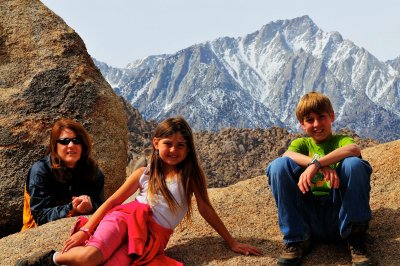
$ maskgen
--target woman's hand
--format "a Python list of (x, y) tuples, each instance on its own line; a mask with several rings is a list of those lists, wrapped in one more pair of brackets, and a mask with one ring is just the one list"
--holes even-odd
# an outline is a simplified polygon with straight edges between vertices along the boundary
[(84, 214), (88, 214), (92, 212), (93, 208), (93, 206), (90, 197), (86, 195), (82, 195), (78, 197), (73, 197), (72, 200), (73, 210), (77, 213)]
[(238, 253), (245, 255), (250, 255), (250, 254), (258, 256), (258, 255), (262, 255), (262, 252), (256, 247), (246, 244), (235, 241), (230, 245), (230, 249), (235, 252)]
[(89, 237), (87, 233), (80, 231), (77, 232), (69, 237), (64, 243), (64, 246), (62, 250), (63, 253), (68, 251), (69, 250), (74, 247), (83, 245), (83, 244)]

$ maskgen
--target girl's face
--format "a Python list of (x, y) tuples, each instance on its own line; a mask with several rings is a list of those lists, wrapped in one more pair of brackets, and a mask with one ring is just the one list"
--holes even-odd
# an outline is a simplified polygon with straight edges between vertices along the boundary
[[(57, 154), (62, 161), (63, 161), (68, 168), (72, 168), (76, 167), (77, 163), (81, 157), (82, 151), (82, 145), (77, 137), (75, 132), (67, 128), (64, 128), (61, 132), (57, 142)], [(67, 143), (68, 141), (69, 139), (69, 143)]]
[(163, 138), (153, 138), (153, 144), (155, 149), (159, 151), (159, 156), (166, 165), (172, 166), (176, 166), (180, 163), (185, 159), (188, 152), (188, 144), (182, 134), (178, 132), (170, 136)]

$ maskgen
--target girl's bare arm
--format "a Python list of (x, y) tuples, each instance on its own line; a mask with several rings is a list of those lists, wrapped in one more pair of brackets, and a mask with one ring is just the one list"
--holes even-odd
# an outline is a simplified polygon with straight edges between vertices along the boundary
[(235, 252), (240, 253), (246, 255), (252, 254), (254, 255), (258, 255), (262, 254), (259, 249), (250, 245), (244, 244), (237, 241), (232, 236), (229, 232), (220, 218), (212, 206), (205, 201), (199, 193), (196, 190), (195, 193), (198, 209), (201, 215), (213, 228), (227, 243), (231, 249)]
[[(122, 186), (100, 206), (84, 226), (89, 232), (93, 232), (94, 230), (103, 218), (108, 212), (113, 207), (121, 204), (136, 191), (139, 187), (139, 180), (145, 169), (145, 167), (138, 169), (129, 176)], [(64, 244), (63, 252), (67, 251), (71, 248), (79, 245), (83, 243), (88, 237), (87, 233), (79, 231), (67, 239)]]

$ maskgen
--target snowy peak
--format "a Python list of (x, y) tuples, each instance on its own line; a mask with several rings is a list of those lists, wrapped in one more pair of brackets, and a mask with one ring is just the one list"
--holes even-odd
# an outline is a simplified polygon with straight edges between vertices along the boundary
[(329, 96), (334, 106), (337, 118), (334, 124), (336, 128), (348, 127), (361, 135), (383, 140), (399, 139), (400, 131), (400, 113), (398, 60), (387, 62), (381, 62), (366, 50), (345, 39), (337, 32), (323, 32), (307, 15), (296, 19), (275, 21), (267, 24), (259, 30), (239, 38), (223, 37), (200, 44), (194, 45), (170, 55), (151, 56), (133, 62), (123, 69), (111, 68), (97, 63), (103, 74), (116, 91), (141, 112), (146, 119), (160, 120), (172, 115), (184, 115), (195, 129), (216, 130), (226, 127), (256, 127), (267, 128), (275, 125), (285, 127), (293, 131), (299, 130), (297, 121), (294, 114), (297, 103), (302, 95), (311, 90), (321, 91)]
[(388, 60), (386, 63), (391, 66), (394, 70), (400, 73), (400, 56), (392, 60)]

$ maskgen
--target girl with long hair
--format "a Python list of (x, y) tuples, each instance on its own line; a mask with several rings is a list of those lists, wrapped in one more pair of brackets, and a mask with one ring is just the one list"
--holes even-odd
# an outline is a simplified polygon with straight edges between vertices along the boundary
[[(222, 236), (233, 251), (247, 255), (261, 255), (260, 250), (255, 247), (237, 242), (228, 231), (210, 203), (207, 191), (205, 174), (199, 163), (194, 145), (192, 132), (186, 121), (180, 117), (165, 119), (155, 130), (153, 140), (153, 152), (151, 156), (149, 165), (136, 170), (116, 192), (92, 215), (88, 221), (79, 220), (75, 227), (75, 232), (66, 240), (62, 252), (56, 252), (51, 255), (53, 262), (58, 265), (183, 265), (175, 260), (164, 255), (164, 250), (174, 229), (186, 216), (189, 220), (192, 212), (191, 200), (194, 194), (196, 199), (199, 212), (210, 225)], [(134, 201), (124, 204), (122, 203), (139, 189), (139, 192)]]

